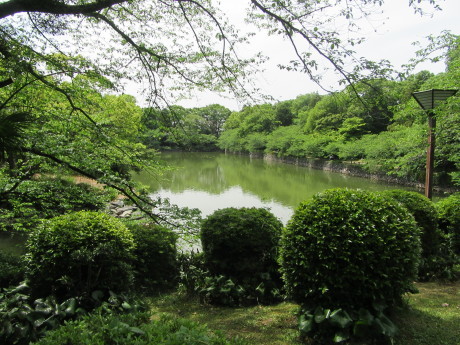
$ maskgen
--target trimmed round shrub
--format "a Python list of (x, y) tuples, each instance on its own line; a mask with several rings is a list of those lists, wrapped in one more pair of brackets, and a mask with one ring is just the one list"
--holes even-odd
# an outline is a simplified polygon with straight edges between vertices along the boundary
[(132, 234), (122, 222), (106, 214), (90, 211), (81, 211), (57, 217), (45, 222), (42, 226), (32, 232), (26, 245), (27, 249), (26, 258), (26, 276), (37, 295), (44, 295), (55, 294), (60, 297), (69, 296), (86, 296), (97, 290), (110, 290), (116, 293), (127, 291), (132, 283), (132, 268), (131, 263), (133, 258), (134, 242)]
[(410, 191), (398, 190), (388, 190), (381, 193), (394, 199), (401, 204), (413, 215), (416, 222), (422, 231), (421, 237), (422, 257), (426, 258), (437, 253), (440, 245), (441, 238), (441, 234), (438, 227), (437, 212), (433, 203), (427, 198), (419, 193)]
[(442, 231), (449, 237), (452, 244), (452, 248), (457, 255), (460, 255), (460, 193), (455, 193), (446, 198), (439, 201), (435, 204), (438, 214), (439, 226)]
[(374, 303), (381, 303), (391, 305), (399, 301), (403, 293), (413, 290), (412, 283), (417, 275), (417, 267), (420, 255), (420, 231), (410, 213), (393, 199), (369, 192), (359, 190), (336, 189), (317, 194), (310, 200), (300, 204), (284, 231), (281, 242), (281, 263), (283, 276), (288, 294), (298, 303), (306, 307), (341, 308), (346, 310), (371, 309)]
[(277, 270), (277, 261), (278, 243), (281, 235), (282, 223), (268, 210), (260, 208), (225, 208), (214, 212), (203, 221), (201, 229), (201, 239), (206, 265), (212, 275), (224, 275), (233, 279), (237, 282), (248, 278), (252, 278), (259, 274), (266, 273), (274, 274)]
[(172, 287), (177, 283), (179, 274), (178, 270), (177, 253), (176, 247), (177, 235), (170, 230), (155, 224), (131, 223), (127, 223), (128, 227), (133, 234), (135, 245), (133, 266), (135, 274), (135, 284), (137, 289), (150, 291), (163, 289)]

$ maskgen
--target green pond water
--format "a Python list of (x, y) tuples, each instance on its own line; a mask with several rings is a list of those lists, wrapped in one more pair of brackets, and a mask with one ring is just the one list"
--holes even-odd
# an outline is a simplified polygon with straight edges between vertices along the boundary
[(161, 160), (175, 169), (166, 173), (160, 178), (144, 173), (137, 174), (136, 179), (149, 187), (152, 195), (169, 198), (170, 202), (181, 207), (199, 208), (205, 217), (218, 209), (228, 207), (268, 207), (284, 224), (288, 221), (299, 203), (310, 198), (317, 193), (332, 188), (344, 187), (374, 191), (399, 188), (408, 189), (403, 187), (351, 176), (283, 163), (267, 161), (260, 158), (219, 153), (174, 153), (162, 153)]

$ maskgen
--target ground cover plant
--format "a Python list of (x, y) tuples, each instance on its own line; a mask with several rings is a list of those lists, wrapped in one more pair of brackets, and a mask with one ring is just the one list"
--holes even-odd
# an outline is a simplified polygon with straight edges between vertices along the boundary
[(79, 320), (70, 322), (58, 329), (49, 333), (42, 339), (35, 344), (39, 345), (70, 344), (76, 345), (129, 344), (146, 345), (150, 344), (167, 345), (243, 345), (247, 343), (237, 337), (228, 339), (218, 332), (210, 332), (206, 326), (196, 322), (167, 315), (151, 315), (147, 313), (133, 313), (121, 315), (111, 314), (103, 315), (96, 312)]
[[(1, 207), (0, 212), (0, 230), (6, 231), (27, 232), (31, 229), (37, 226), (42, 219), (49, 219), (66, 213), (84, 210), (92, 211), (103, 210), (108, 202), (115, 197), (114, 192), (110, 190), (101, 188), (96, 188), (86, 183), (76, 183), (72, 178), (58, 177), (49, 177), (43, 176), (21, 181), (17, 181), (16, 187), (5, 188), (0, 191), (0, 203)], [(9, 187), (6, 176), (0, 175), (0, 183)]]
[[(299, 306), (291, 302), (283, 302), (277, 305), (265, 306), (264, 305), (234, 308), (213, 306), (200, 303), (198, 299), (174, 293), (151, 299), (151, 308), (154, 313), (165, 313), (205, 324), (212, 330), (219, 330), (229, 337), (239, 336), (253, 345), (263, 345), (312, 344), (311, 339), (303, 339), (299, 338), (298, 321)], [(420, 293), (404, 295), (404, 305), (392, 313), (392, 318), (399, 330), (393, 341), (393, 345), (458, 345), (458, 325), (460, 321), (460, 282), (451, 283), (426, 282), (414, 284)], [(369, 345), (369, 341), (364, 340), (354, 344)]]

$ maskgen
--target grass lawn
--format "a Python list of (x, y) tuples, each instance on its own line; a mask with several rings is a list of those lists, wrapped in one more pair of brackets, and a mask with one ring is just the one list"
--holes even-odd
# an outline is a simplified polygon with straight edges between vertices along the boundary
[[(246, 339), (249, 344), (262, 345), (300, 344), (298, 338), (296, 313), (298, 309), (297, 305), (290, 303), (283, 303), (273, 306), (257, 306), (242, 308), (225, 308), (199, 304), (196, 300), (188, 299), (176, 294), (170, 294), (152, 300), (152, 310), (157, 313), (166, 313), (193, 320), (207, 325), (212, 330), (220, 330), (229, 337), (240, 337)], [(407, 296), (407, 306), (397, 312), (394, 319), (401, 330), (395, 340), (395, 345), (460, 345), (460, 282), (450, 284), (428, 283), (418, 283), (419, 294)]]

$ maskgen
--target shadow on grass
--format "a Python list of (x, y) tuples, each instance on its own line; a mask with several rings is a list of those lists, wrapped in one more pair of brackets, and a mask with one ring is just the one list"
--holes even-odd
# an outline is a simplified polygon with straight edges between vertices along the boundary
[(409, 310), (400, 313), (397, 317), (397, 323), (400, 330), (396, 338), (396, 344), (400, 345), (460, 345), (460, 310), (458, 310), (459, 316), (446, 319), (436, 316), (434, 316), (424, 311), (416, 310)]
[(218, 307), (207, 305), (200, 305), (196, 300), (183, 297), (174, 294), (153, 301), (153, 311), (170, 314), (199, 322), (207, 325), (210, 329), (222, 331), (228, 337), (239, 337), (245, 339), (251, 344), (271, 344), (275, 345), (294, 344), (298, 344), (297, 319), (296, 314), (298, 310), (298, 306), (291, 303), (283, 303), (271, 306), (257, 306), (241, 308), (236, 308)]
[[(298, 305), (290, 303), (282, 303), (271, 306), (257, 306), (241, 308), (230, 308), (202, 305), (195, 299), (188, 299), (177, 294), (171, 294), (152, 300), (152, 311), (159, 313), (166, 313), (185, 318), (208, 325), (211, 330), (220, 330), (228, 337), (240, 337), (247, 340), (249, 344), (266, 345), (276, 345), (301, 344), (297, 327), (297, 317)], [(421, 293), (408, 296), (406, 307), (396, 312), (392, 318), (398, 326), (400, 330), (395, 339), (395, 345), (460, 345), (460, 282), (454, 283), (417, 283), (416, 285)]]
[(400, 311), (396, 316), (396, 320), (400, 330), (399, 334), (396, 339), (396, 345), (460, 345), (460, 282), (443, 284), (435, 283), (422, 283), (416, 284), (421, 293), (410, 296), (408, 302), (408, 307)]

